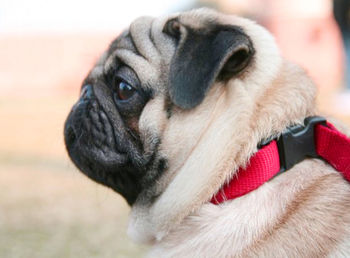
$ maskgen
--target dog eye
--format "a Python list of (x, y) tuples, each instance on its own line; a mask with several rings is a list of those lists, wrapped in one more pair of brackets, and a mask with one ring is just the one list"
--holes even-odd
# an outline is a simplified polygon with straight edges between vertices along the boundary
[(135, 93), (136, 90), (130, 85), (127, 82), (123, 81), (117, 81), (116, 86), (116, 97), (118, 100), (122, 100), (122, 101), (130, 99)]

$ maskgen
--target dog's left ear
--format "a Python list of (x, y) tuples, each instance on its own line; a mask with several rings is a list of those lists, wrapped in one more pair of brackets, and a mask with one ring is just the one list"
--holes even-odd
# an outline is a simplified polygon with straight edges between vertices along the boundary
[(180, 107), (186, 109), (190, 109), (201, 103), (210, 87), (216, 80), (228, 80), (242, 71), (249, 63), (254, 53), (253, 45), (250, 39), (239, 27), (223, 25), (217, 25), (201, 30), (196, 30), (183, 25), (178, 21), (173, 19), (167, 22), (164, 28), (163, 32), (175, 38), (178, 43), (176, 51), (170, 63), (169, 80), (169, 92), (171, 100)]

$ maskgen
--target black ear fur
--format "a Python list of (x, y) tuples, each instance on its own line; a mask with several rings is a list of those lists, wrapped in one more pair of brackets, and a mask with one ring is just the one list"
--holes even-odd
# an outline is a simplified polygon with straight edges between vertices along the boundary
[(206, 93), (215, 80), (226, 80), (240, 72), (247, 66), (254, 52), (252, 44), (248, 36), (244, 34), (240, 28), (232, 26), (222, 26), (207, 30), (197, 31), (190, 28), (186, 28), (186, 32), (180, 35), (179, 44), (174, 56), (171, 61), (169, 75), (169, 92), (171, 100), (177, 105), (182, 108), (187, 109), (193, 108), (202, 102)]

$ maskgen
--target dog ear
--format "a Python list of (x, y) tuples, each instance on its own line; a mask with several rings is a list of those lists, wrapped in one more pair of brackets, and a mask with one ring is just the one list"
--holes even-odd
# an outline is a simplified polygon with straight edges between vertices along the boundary
[(239, 27), (229, 26), (213, 26), (213, 28), (202, 30), (195, 30), (184, 26), (177, 21), (170, 20), (164, 28), (164, 32), (176, 38), (179, 43), (170, 64), (169, 81), (169, 92), (171, 100), (180, 107), (186, 109), (190, 109), (196, 106), (202, 102), (208, 90), (215, 80), (228, 80), (243, 70), (248, 64), (254, 52), (253, 46), (249, 38)]

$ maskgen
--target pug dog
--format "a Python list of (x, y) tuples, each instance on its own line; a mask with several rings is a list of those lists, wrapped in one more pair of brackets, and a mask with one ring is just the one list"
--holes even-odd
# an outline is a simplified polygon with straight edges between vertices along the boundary
[(307, 159), (243, 196), (215, 205), (210, 201), (223, 185), (236, 175), (239, 168), (245, 167), (256, 152), (261, 141), (279, 135), (290, 125), (303, 123), (304, 118), (315, 114), (315, 86), (302, 69), (282, 58), (273, 38), (267, 30), (252, 21), (235, 16), (222, 14), (210, 9), (198, 9), (159, 18), (143, 17), (136, 20), (119, 37), (115, 39), (90, 72), (82, 84), (81, 95), (68, 117), (65, 126), (65, 141), (68, 152), (75, 165), (87, 176), (121, 194), (131, 207), (128, 235), (136, 242), (151, 245), (149, 257), (350, 257), (350, 185), (337, 171), (324, 161), (316, 159)]

